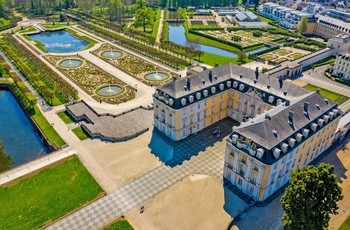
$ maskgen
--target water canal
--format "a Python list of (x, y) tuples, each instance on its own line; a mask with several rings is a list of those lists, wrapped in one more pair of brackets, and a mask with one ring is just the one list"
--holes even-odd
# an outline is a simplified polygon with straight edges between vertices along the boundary
[[(172, 23), (173, 24), (169, 24), (168, 29), (169, 37), (169, 41), (180, 45), (186, 45), (187, 41), (185, 33), (185, 29), (183, 25), (182, 24), (178, 24)], [(200, 45), (199, 50), (210, 53), (232, 58), (237, 58), (237, 54), (230, 52), (226, 50), (214, 47), (201, 44)], [(248, 55), (251, 54), (267, 49), (266, 47), (262, 47), (245, 53)]]
[(41, 139), (31, 123), (10, 91), (0, 88), (0, 139), (5, 148), (5, 153), (11, 156), (14, 161), (12, 168), (30, 161), (49, 153), (49, 151)]

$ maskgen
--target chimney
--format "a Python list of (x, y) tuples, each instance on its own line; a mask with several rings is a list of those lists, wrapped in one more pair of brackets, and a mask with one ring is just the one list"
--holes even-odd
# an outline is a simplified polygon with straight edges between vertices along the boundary
[(258, 79), (259, 75), (259, 68), (257, 66), (255, 72), (256, 79)]
[(191, 79), (189, 76), (187, 79), (187, 88), (190, 92), (191, 86)]
[(270, 84), (267, 84), (267, 89), (271, 88), (270, 87)]
[(215, 67), (218, 67), (219, 65), (216, 61), (215, 63)]
[(284, 93), (285, 97), (287, 94), (287, 90), (285, 90)]
[(212, 82), (212, 76), (213, 78), (212, 70), (209, 70), (209, 81)]
[(318, 94), (320, 94), (320, 89), (317, 89), (316, 92)]
[(271, 116), (267, 113), (265, 115), (265, 119), (271, 120)]
[(289, 106), (290, 105), (290, 101), (285, 101), (285, 106)]
[(288, 115), (289, 121), (291, 121), (292, 123), (293, 119), (294, 113), (292, 110), (289, 110), (289, 114)]
[(258, 83), (257, 82), (257, 79), (254, 79), (254, 84)]
[(240, 74), (240, 78), (243, 78), (243, 74)]
[(176, 76), (173, 76), (173, 81), (176, 81), (177, 80)]
[(304, 102), (304, 112), (308, 113), (309, 102)]
[(283, 81), (280, 77), (278, 80), (279, 82), (280, 88), (284, 87), (283, 86)]

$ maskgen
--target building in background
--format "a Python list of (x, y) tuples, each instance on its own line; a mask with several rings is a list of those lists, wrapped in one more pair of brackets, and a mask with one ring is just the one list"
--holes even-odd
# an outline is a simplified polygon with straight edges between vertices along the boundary
[(345, 80), (350, 80), (350, 54), (348, 53), (346, 54), (338, 54), (332, 71), (334, 75), (341, 78)]

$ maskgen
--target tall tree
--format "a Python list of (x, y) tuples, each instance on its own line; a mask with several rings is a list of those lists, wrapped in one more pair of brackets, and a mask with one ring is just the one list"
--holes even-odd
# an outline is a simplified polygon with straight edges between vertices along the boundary
[(308, 21), (309, 20), (305, 17), (304, 16), (300, 22), (299, 27), (298, 25), (298, 30), (302, 35), (307, 29)]
[(282, 218), (284, 229), (289, 230), (315, 230), (313, 229), (321, 230), (327, 228), (330, 218), (330, 214), (338, 214), (337, 210), (338, 208), (336, 202), (343, 199), (342, 190), (337, 181), (337, 177), (334, 173), (334, 166), (322, 163), (318, 167), (312, 166), (306, 166), (302, 169), (297, 170), (292, 172), (290, 184), (281, 199), (283, 209), (285, 213)]
[(154, 22), (155, 13), (154, 12), (152, 8), (147, 7), (143, 6), (142, 8), (137, 10), (136, 13), (135, 17), (136, 21), (135, 20), (136, 25), (142, 25), (143, 29), (143, 32), (146, 32), (146, 26), (148, 25), (152, 26)]
[(0, 173), (5, 171), (9, 169), (10, 167), (14, 162), (12, 158), (11, 157), (11, 156), (5, 154), (4, 149), (4, 145), (3, 147), (1, 140), (0, 142)]
[(237, 55), (238, 60), (241, 64), (246, 57), (247, 59), (247, 56), (243, 51), (239, 51), (237, 54)]

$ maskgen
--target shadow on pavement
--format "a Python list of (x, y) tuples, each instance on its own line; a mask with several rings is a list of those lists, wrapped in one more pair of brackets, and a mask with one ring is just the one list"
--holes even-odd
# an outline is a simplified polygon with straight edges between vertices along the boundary
[[(212, 146), (219, 141), (223, 141), (224, 138), (232, 132), (232, 126), (237, 126), (240, 124), (238, 122), (230, 118), (226, 118), (203, 130), (189, 136), (185, 139), (180, 141), (174, 141), (169, 138), (159, 131), (159, 130), (154, 127), (151, 140), (148, 146), (151, 150), (151, 153), (160, 159), (166, 166), (174, 167), (182, 164), (185, 160), (189, 160), (192, 156), (196, 156), (199, 152), (204, 151), (207, 147)], [(216, 129), (219, 129), (221, 132), (220, 138), (216, 138), (213, 133)], [(222, 149), (223, 153), (226, 149)]]

